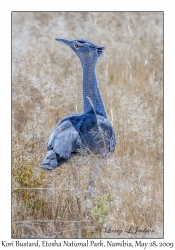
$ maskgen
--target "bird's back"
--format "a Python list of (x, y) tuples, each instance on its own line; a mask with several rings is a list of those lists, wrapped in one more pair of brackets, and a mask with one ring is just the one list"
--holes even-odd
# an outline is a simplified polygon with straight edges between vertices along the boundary
[[(111, 123), (107, 119), (102, 116), (91, 113), (86, 113), (81, 115), (75, 114), (77, 115), (71, 115), (62, 119), (54, 129), (50, 137), (47, 145), (47, 149), (52, 152), (52, 159), (55, 152), (54, 165), (57, 161), (57, 166), (54, 167), (48, 166), (49, 163), (47, 155), (42, 164), (42, 169), (51, 169), (61, 165), (63, 163), (78, 153), (84, 155), (91, 153), (98, 155), (104, 156), (108, 155), (114, 151), (115, 145), (115, 135)], [(53, 160), (52, 163), (53, 166)]]

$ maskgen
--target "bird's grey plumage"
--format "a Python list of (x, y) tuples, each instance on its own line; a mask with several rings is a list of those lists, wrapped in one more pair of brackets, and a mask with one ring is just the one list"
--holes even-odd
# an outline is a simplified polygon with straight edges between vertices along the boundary
[(83, 85), (83, 100), (84, 114), (78, 114), (70, 115), (62, 119), (55, 127), (49, 139), (47, 146), (48, 153), (42, 163), (42, 168), (46, 170), (51, 170), (62, 165), (64, 163), (77, 154), (83, 154), (83, 155), (91, 153), (104, 157), (114, 152), (115, 146), (115, 134), (112, 126), (108, 119), (102, 98), (98, 86), (96, 74), (96, 65), (98, 58), (102, 55), (104, 48), (96, 45), (89, 41), (81, 39), (79, 40), (68, 40), (60, 38), (55, 39), (67, 45), (77, 54), (80, 59), (83, 71), (83, 77), (82, 81)]

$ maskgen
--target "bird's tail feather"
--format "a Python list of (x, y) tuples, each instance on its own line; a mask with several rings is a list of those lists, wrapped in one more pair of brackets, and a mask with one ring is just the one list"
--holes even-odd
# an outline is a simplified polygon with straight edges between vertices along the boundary
[(69, 159), (61, 158), (60, 158), (58, 154), (56, 154), (53, 150), (49, 150), (41, 165), (41, 168), (45, 170), (52, 170), (60, 166), (68, 160)]

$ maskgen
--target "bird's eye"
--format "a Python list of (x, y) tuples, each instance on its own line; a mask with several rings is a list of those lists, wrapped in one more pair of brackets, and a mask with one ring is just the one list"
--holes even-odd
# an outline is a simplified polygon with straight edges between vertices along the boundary
[(81, 46), (79, 44), (75, 44), (75, 47), (78, 48)]

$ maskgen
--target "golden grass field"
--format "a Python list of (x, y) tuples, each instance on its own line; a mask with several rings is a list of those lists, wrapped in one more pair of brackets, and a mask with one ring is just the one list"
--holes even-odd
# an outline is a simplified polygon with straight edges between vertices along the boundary
[[(12, 19), (12, 238), (159, 238), (163, 237), (163, 12), (12, 12)], [(106, 108), (109, 119), (113, 124), (117, 140), (115, 151), (112, 157), (103, 160), (102, 168), (95, 180), (95, 190), (94, 197), (90, 198), (87, 194), (90, 171), (102, 160), (92, 155), (86, 156), (77, 156), (59, 168), (49, 172), (41, 169), (40, 165), (46, 153), (46, 143), (55, 125), (65, 116), (69, 114), (83, 112), (81, 79), (82, 75), (81, 66), (78, 58), (68, 47), (54, 40), (58, 37), (73, 39), (85, 38), (98, 45), (105, 46), (105, 55), (98, 60), (97, 71), (99, 86)], [(149, 232), (141, 232), (134, 233), (136, 227), (143, 230), (145, 227)], [(115, 230), (123, 230), (120, 234), (116, 232), (105, 232), (110, 229)], [(125, 232), (125, 228), (131, 228), (133, 233)]]

